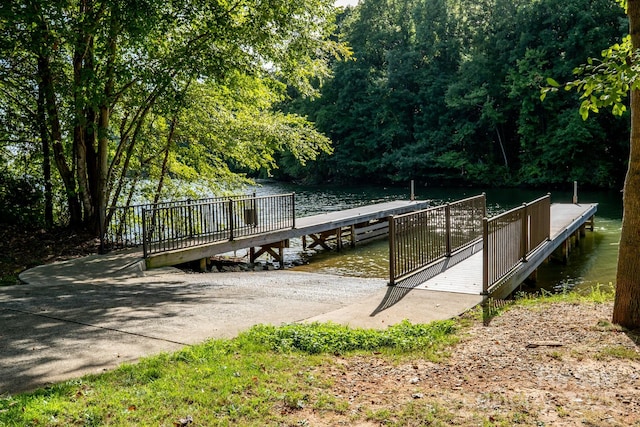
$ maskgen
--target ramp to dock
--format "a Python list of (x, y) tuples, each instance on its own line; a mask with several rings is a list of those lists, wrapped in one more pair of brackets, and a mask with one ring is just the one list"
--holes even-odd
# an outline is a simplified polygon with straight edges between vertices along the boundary
[[(415, 275), (396, 284), (397, 287), (480, 295), (483, 291), (483, 245), (481, 240), (472, 245), (434, 263)], [(518, 265), (490, 291), (490, 296), (497, 298), (503, 298), (508, 296), (548, 258), (555, 251), (563, 245), (574, 235), (584, 229), (586, 224), (591, 221), (597, 210), (597, 204), (552, 204), (550, 213), (551, 217), (550, 239), (538, 247), (535, 251), (528, 255), (527, 260)]]

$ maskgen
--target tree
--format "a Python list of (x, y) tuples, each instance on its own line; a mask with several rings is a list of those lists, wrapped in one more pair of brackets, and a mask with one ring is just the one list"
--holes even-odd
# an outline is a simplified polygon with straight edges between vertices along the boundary
[[(591, 112), (599, 112), (600, 108), (611, 107), (614, 115), (622, 115), (627, 109), (623, 98), (630, 92), (631, 129), (630, 138), (629, 161), (623, 189), (623, 216), (616, 277), (616, 291), (613, 314), (613, 322), (622, 326), (633, 329), (640, 329), (640, 264), (637, 257), (640, 252), (640, 50), (640, 0), (617, 0), (625, 8), (629, 22), (629, 34), (621, 43), (617, 43), (602, 52), (602, 60), (589, 58), (587, 64), (577, 68), (574, 73), (580, 78), (564, 84), (566, 90), (575, 89), (581, 93), (582, 103), (579, 110), (585, 121)], [(547, 93), (556, 91), (561, 86), (554, 79), (548, 78), (549, 87), (543, 88), (541, 98), (544, 99)]]
[[(206, 85), (222, 94), (223, 86), (230, 93), (245, 93), (242, 85), (249, 81), (263, 81), (261, 89), (271, 104), (258, 103), (253, 112), (258, 112), (275, 127), (288, 126), (300, 130), (306, 126), (291, 117), (264, 114), (284, 93), (288, 84), (307, 96), (315, 92), (311, 82), (328, 76), (328, 59), (349, 55), (344, 46), (329, 39), (333, 23), (334, 6), (331, 0), (304, 0), (293, 2), (287, 0), (212, 2), (137, 0), (24, 0), (1, 3), (0, 10), (2, 40), (0, 47), (3, 58), (20, 58), (33, 73), (23, 73), (10, 61), (3, 61), (0, 85), (19, 84), (26, 89), (25, 109), (32, 110), (33, 140), (41, 139), (46, 163), (46, 147), (50, 146), (57, 173), (63, 183), (72, 225), (84, 225), (96, 231), (106, 222), (107, 206), (115, 204), (135, 176), (145, 175), (150, 171), (168, 174), (176, 147), (199, 146), (180, 140), (187, 110), (197, 95), (194, 88)], [(328, 147), (316, 135), (299, 141), (298, 153), (303, 160)], [(274, 138), (272, 134), (253, 135), (256, 140)], [(227, 101), (220, 95), (215, 109)]]
[[(629, 163), (623, 191), (623, 217), (616, 278), (616, 294), (614, 306), (613, 322), (629, 328), (640, 329), (640, 264), (637, 257), (640, 252), (640, 80), (636, 77), (630, 86), (631, 90), (631, 127)], [(631, 45), (632, 49), (635, 54), (629, 57), (632, 65), (639, 66), (640, 57), (637, 53), (640, 46), (640, 0), (627, 0), (627, 12), (629, 19), (629, 26)]]

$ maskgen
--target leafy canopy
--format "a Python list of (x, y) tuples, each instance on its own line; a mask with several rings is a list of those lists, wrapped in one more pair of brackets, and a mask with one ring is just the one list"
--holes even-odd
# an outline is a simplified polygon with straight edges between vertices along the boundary
[[(588, 57), (587, 62), (575, 68), (572, 73), (579, 78), (564, 84), (565, 91), (576, 90), (580, 94), (581, 104), (579, 110), (581, 116), (585, 121), (591, 112), (598, 113), (601, 108), (611, 108), (614, 115), (619, 116), (623, 115), (627, 110), (625, 99), (630, 90), (640, 89), (640, 50), (633, 48), (630, 34), (626, 36), (619, 42), (601, 51), (601, 59)], [(544, 101), (548, 93), (555, 92), (563, 85), (549, 76), (546, 81), (549, 86), (541, 89), (540, 99)], [(626, 0), (616, 0), (626, 10)]]

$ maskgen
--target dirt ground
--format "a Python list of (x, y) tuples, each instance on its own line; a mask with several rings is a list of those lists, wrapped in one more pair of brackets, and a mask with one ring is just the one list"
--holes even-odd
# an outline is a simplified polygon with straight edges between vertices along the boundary
[(79, 233), (63, 228), (51, 230), (37, 229), (25, 229), (0, 223), (0, 286), (17, 284), (18, 280), (17, 275), (26, 269), (47, 263), (75, 258), (86, 255), (97, 253), (99, 248), (99, 241), (84, 233)]
[[(493, 319), (484, 327), (482, 320), (472, 320), (472, 326), (461, 342), (453, 349), (450, 358), (439, 364), (418, 360), (397, 364), (386, 363), (377, 357), (345, 358), (313, 375), (332, 380), (335, 395), (349, 400), (349, 410), (342, 414), (319, 414), (304, 410), (295, 416), (313, 426), (346, 425), (372, 426), (389, 424), (398, 425), (464, 425), (601, 426), (640, 426), (640, 356), (638, 335), (621, 331), (610, 324), (612, 303), (588, 304), (558, 303), (527, 308), (516, 307)], [(384, 421), (378, 420), (373, 414), (404, 413), (406, 418), (396, 415)]]

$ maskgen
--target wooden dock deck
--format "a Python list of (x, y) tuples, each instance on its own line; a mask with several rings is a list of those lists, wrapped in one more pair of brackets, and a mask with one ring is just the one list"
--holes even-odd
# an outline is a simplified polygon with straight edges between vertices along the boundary
[[(422, 271), (396, 284), (397, 287), (416, 289), (420, 289), (478, 295), (483, 293), (483, 241), (479, 241), (443, 259), (438, 260)], [(490, 295), (495, 298), (505, 298), (510, 294), (542, 264), (555, 251), (563, 245), (567, 248), (573, 235), (579, 237), (585, 226), (593, 217), (597, 210), (597, 204), (551, 204), (551, 222), (550, 239), (544, 243), (528, 256), (526, 262), (522, 262), (504, 279), (491, 290)]]
[(288, 239), (314, 235), (374, 221), (384, 219), (390, 216), (426, 209), (429, 205), (429, 201), (393, 201), (363, 206), (345, 210), (329, 212), (306, 217), (296, 218), (294, 227), (255, 235), (240, 237), (233, 240), (217, 242), (149, 255), (146, 259), (146, 268), (155, 268), (163, 266), (174, 265), (206, 258), (211, 256), (236, 250), (251, 248), (258, 248), (286, 241)]

